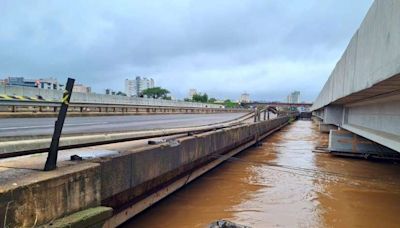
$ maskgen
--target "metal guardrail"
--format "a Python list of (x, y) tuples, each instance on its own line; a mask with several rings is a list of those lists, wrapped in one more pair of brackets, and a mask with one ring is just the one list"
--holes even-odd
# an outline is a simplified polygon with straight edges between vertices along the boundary
[[(246, 109), (236, 108), (226, 108), (204, 107), (178, 106), (166, 106), (158, 105), (160, 106), (148, 105), (126, 104), (107, 103), (95, 102), (88, 103), (80, 102), (70, 102), (70, 109), (79, 108), (79, 112), (91, 111), (108, 112), (128, 112), (130, 111), (137, 112), (141, 111), (139, 109), (147, 109), (145, 111), (150, 111), (148, 109), (159, 109), (159, 111), (172, 110), (184, 111), (195, 110), (208, 110), (214, 112), (231, 112), (246, 111)], [(39, 112), (43, 110), (40, 108), (46, 107), (53, 108), (55, 113), (61, 105), (61, 101), (55, 100), (48, 100), (32, 97), (20, 96), (0, 95), (0, 106), (6, 106), (11, 107), (11, 112), (16, 112), (18, 111), (16, 107), (35, 107), (39, 108)], [(75, 109), (70, 111), (76, 111)]]

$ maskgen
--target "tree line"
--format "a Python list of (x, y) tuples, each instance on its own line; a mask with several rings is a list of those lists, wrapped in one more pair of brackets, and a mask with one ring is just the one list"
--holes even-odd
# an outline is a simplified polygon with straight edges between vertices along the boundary
[[(169, 90), (159, 87), (152, 87), (154, 88), (149, 88), (142, 91), (140, 95), (140, 97), (146, 97), (150, 98), (159, 99), (171, 100), (171, 96), (169, 96), (170, 92)], [(199, 94), (194, 94), (191, 99), (189, 98), (185, 98), (184, 101), (192, 102), (209, 103), (213, 104), (217, 102), (217, 98), (209, 98), (207, 94), (208, 93), (197, 93)], [(239, 107), (240, 105), (239, 103), (231, 101), (232, 100), (227, 99), (222, 102), (218, 102), (218, 104), (222, 104), (226, 107), (231, 108)], [(125, 96), (127, 95), (121, 92), (119, 92), (115, 95), (120, 95)]]

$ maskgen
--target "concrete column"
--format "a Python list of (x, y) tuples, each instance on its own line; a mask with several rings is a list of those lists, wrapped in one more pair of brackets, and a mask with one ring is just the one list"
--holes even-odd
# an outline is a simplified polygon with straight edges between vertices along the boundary
[(337, 126), (329, 124), (325, 124), (321, 122), (319, 124), (319, 131), (323, 133), (329, 133), (331, 129), (332, 130), (337, 130), (338, 128)]

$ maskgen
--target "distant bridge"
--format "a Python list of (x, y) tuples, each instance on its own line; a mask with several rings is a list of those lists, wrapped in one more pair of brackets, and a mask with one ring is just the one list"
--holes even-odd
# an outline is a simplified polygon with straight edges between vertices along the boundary
[(253, 106), (251, 107), (260, 106), (265, 106), (282, 107), (310, 107), (314, 104), (310, 103), (296, 103), (278, 102), (248, 102), (250, 103), (245, 103), (241, 104), (245, 107), (248, 107)]

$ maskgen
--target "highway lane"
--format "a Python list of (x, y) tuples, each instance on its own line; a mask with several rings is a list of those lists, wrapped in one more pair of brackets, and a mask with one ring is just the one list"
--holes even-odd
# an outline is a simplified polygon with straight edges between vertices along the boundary
[[(92, 133), (113, 132), (135, 130), (139, 130), (158, 129), (180, 127), (185, 127), (216, 123), (234, 119), (243, 115), (246, 113), (220, 113), (218, 114), (170, 114), (166, 115), (114, 116), (80, 117), (67, 117), (64, 126), (63, 135), (68, 134)], [(0, 119), (0, 137), (15, 136), (31, 136), (50, 135), (53, 133), (55, 118), (8, 118), (4, 119)]]

